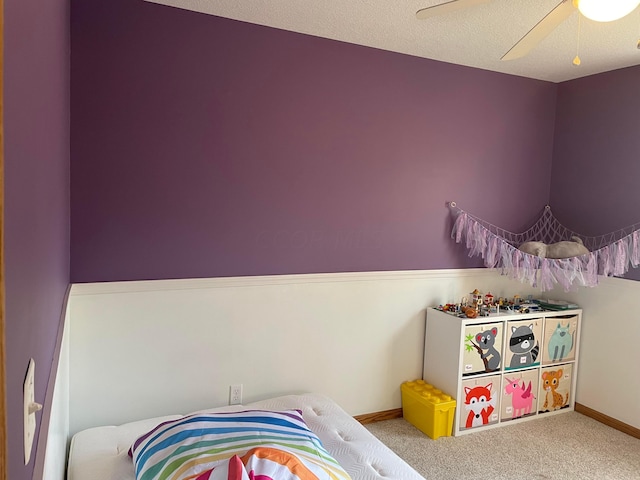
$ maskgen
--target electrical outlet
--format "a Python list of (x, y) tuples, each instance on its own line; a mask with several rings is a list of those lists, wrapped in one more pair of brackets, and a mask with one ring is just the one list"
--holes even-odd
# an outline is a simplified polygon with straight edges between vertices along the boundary
[(230, 386), (229, 406), (230, 405), (234, 405), (241, 404), (242, 402), (242, 384), (236, 384)]

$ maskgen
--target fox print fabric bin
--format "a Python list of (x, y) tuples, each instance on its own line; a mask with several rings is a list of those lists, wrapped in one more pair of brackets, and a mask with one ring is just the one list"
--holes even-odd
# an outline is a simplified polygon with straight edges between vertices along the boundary
[(501, 375), (491, 375), (475, 378), (467, 379), (462, 381), (462, 388), (458, 398), (459, 421), (460, 429), (469, 429), (497, 423), (499, 419), (499, 410), (501, 379)]

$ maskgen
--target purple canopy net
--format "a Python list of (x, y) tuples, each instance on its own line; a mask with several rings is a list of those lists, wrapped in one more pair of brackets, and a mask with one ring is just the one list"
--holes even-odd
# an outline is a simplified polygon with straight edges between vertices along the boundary
[[(567, 292), (575, 286), (587, 286), (592, 287), (598, 285), (598, 276), (623, 276), (632, 267), (640, 266), (640, 223), (625, 228), (612, 233), (596, 237), (585, 236), (572, 231), (562, 225), (553, 215), (549, 206), (545, 207), (539, 219), (527, 231), (520, 233), (510, 232), (480, 219), (457, 207), (455, 202), (450, 202), (449, 206), (456, 217), (451, 236), (458, 243), (465, 241), (470, 256), (482, 255), (485, 267), (501, 269), (502, 274), (545, 291), (551, 290), (555, 284), (560, 284)], [(543, 258), (520, 251), (518, 247), (525, 242), (536, 241), (548, 244), (569, 240), (578, 236), (590, 253), (564, 259)]]

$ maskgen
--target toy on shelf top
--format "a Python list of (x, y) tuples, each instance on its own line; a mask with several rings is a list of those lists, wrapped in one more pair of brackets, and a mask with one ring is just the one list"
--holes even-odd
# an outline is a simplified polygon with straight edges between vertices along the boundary
[(498, 297), (497, 299), (489, 291), (484, 295), (477, 289), (470, 293), (471, 302), (467, 297), (463, 297), (459, 303), (450, 303), (438, 305), (437, 309), (462, 318), (489, 317), (487, 316), (503, 313), (509, 314), (520, 313), (528, 313), (549, 310), (562, 310), (575, 308), (579, 308), (578, 305), (560, 300), (549, 300), (533, 299), (530, 294), (525, 301), (521, 296), (517, 294), (510, 298)]
[(576, 304), (561, 300), (541, 299), (535, 299), (534, 302), (542, 308), (546, 310), (562, 310), (577, 309), (580, 307)]

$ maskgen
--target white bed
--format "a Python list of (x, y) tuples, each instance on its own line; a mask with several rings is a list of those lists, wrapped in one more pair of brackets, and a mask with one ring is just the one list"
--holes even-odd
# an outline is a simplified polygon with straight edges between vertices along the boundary
[[(236, 411), (248, 409), (267, 409), (271, 410), (300, 409), (307, 425), (321, 440), (325, 448), (342, 466), (354, 480), (411, 479), (424, 479), (420, 475), (358, 422), (328, 397), (317, 394), (305, 394), (284, 396), (244, 405), (205, 410), (209, 412)], [(132, 460), (128, 455), (128, 449), (136, 438), (162, 422), (178, 418), (182, 415), (174, 415), (149, 419), (117, 426), (107, 426), (91, 428), (77, 433), (72, 439), (68, 467), (68, 480), (135, 480)]]

